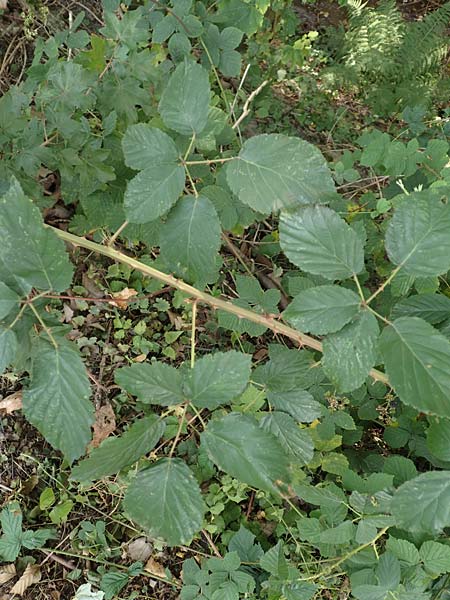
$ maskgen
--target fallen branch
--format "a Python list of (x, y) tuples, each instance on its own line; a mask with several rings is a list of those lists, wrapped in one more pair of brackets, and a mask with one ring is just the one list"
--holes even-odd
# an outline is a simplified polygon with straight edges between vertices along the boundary
[[(185, 293), (191, 298), (208, 305), (215, 309), (219, 309), (255, 323), (265, 326), (273, 332), (284, 336), (295, 341), (298, 345), (310, 348), (319, 352), (323, 352), (322, 343), (318, 340), (308, 335), (298, 331), (278, 321), (274, 316), (261, 314), (238, 306), (227, 300), (215, 297), (192, 286), (179, 279), (160, 271), (110, 247), (104, 246), (86, 239), (55, 228), (50, 227), (61, 239), (72, 244), (98, 253), (111, 259), (124, 264)], [(389, 384), (387, 374), (373, 368), (369, 374), (374, 380)]]

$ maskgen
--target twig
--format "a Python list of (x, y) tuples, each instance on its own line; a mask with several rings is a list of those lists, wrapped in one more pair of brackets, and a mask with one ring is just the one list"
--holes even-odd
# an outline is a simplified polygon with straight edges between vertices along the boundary
[(251, 93), (247, 99), (243, 107), (242, 113), (232, 127), (235, 130), (240, 124), (250, 113), (249, 107), (254, 98), (257, 96), (268, 83), (268, 80), (266, 80)]
[(46, 551), (47, 550), (41, 550), (46, 556), (46, 557), (42, 562), (40, 566), (41, 566), (47, 562), (48, 560), (52, 560), (60, 564), (66, 568), (72, 571), (76, 569), (76, 565), (75, 565), (71, 562), (64, 559), (60, 557), (55, 555), (54, 553)]
[(125, 220), (120, 226), (109, 239), (107, 243), (108, 243), (109, 246), (113, 246), (115, 241), (125, 228), (129, 225), (129, 221)]
[(202, 532), (210, 547), (216, 557), (221, 558), (222, 558), (222, 556), (212, 539), (208, 532), (204, 529), (203, 528)]
[(79, 6), (91, 15), (94, 20), (96, 20), (99, 25), (104, 26), (105, 24), (92, 10), (77, 0), (72, 0), (72, 3), (77, 5)]

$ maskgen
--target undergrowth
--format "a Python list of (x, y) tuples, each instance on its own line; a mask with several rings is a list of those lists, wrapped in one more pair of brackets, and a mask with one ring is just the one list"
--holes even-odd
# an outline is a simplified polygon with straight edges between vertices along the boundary
[[(83, 599), (139, 598), (304, 600), (327, 598), (442, 600), (449, 597), (450, 390), (450, 230), (448, 117), (419, 102), (399, 82), (432, 90), (445, 49), (446, 5), (416, 24), (406, 24), (392, 3), (382, 2), (376, 9), (353, 3), (343, 60), (396, 114), (377, 125), (355, 89), (349, 97), (326, 86), (324, 66), (332, 61), (316, 46), (317, 32), (298, 31), (294, 3), (238, 0), (122, 3), (104, 0), (101, 28), (86, 32), (83, 12), (70, 17), (70, 27), (35, 42), (34, 57), (22, 80), (0, 98), (0, 365), (2, 389), (0, 584), (8, 597)], [(405, 73), (402, 56), (421, 43)], [(363, 107), (356, 117), (349, 115), (351, 102)], [(341, 100), (350, 102), (336, 115), (333, 107)], [(314, 104), (304, 113), (306, 92)]]

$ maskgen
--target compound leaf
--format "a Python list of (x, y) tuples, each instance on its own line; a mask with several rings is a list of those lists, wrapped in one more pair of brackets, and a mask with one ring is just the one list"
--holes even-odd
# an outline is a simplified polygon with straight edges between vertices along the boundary
[(378, 349), (379, 326), (376, 317), (368, 311), (362, 311), (355, 319), (340, 331), (330, 335), (323, 341), (323, 354), (322, 365), (326, 374), (341, 392), (347, 392), (355, 390), (363, 384), (377, 359)]
[(221, 352), (208, 355), (197, 360), (194, 367), (188, 374), (184, 387), (185, 396), (198, 407), (212, 410), (223, 404), (227, 404), (241, 393), (247, 385), (250, 377), (251, 369), (251, 356), (235, 351)]
[(249, 485), (272, 492), (276, 491), (276, 482), (285, 482), (289, 479), (288, 470), (288, 457), (280, 444), (274, 435), (261, 429), (254, 418), (238, 413), (231, 413), (220, 419), (211, 421), (201, 436), (201, 443), (205, 448), (211, 460), (221, 469), (230, 475)]
[(136, 363), (128, 367), (124, 367), (116, 371), (115, 378), (117, 384), (131, 394), (137, 397), (141, 401), (146, 403), (164, 406), (170, 406), (183, 402), (182, 378), (181, 373), (171, 366), (158, 362), (153, 363)]
[(162, 131), (146, 124), (141, 123), (129, 127), (122, 141), (122, 146), (127, 166), (142, 171), (128, 182), (124, 198), (124, 203), (127, 219), (132, 223), (144, 223), (152, 221), (168, 212), (179, 197), (183, 190), (185, 182), (185, 172), (178, 159), (178, 151), (172, 139)]
[(450, 204), (444, 204), (427, 190), (409, 195), (400, 203), (388, 226), (386, 234), (386, 249), (390, 260), (396, 265), (401, 265), (405, 273), (417, 276), (436, 276), (448, 271), (450, 267)]
[(161, 255), (167, 266), (179, 276), (202, 287), (200, 283), (215, 281), (217, 274), (217, 254), (220, 247), (220, 240), (221, 230), (219, 218), (213, 205), (208, 198), (201, 196), (185, 196), (170, 213), (160, 233), (160, 243)]
[(450, 526), (450, 471), (431, 471), (422, 474), (400, 486), (393, 496), (391, 504), (391, 510), (396, 520), (396, 525), (411, 532), (425, 532), (435, 534), (439, 533), (445, 527)]
[(336, 279), (345, 279), (361, 271), (364, 265), (364, 254), (362, 241), (353, 229), (330, 208), (322, 206), (312, 206), (301, 209), (294, 213), (282, 213), (280, 217), (280, 244), (288, 259), (304, 271), (319, 275), (331, 280)]
[(207, 123), (210, 98), (211, 94), (208, 73), (205, 69), (198, 64), (191, 61), (186, 60), (178, 65), (170, 77), (162, 95), (159, 105), (159, 111), (165, 125), (183, 135), (190, 136), (201, 133)]
[(410, 405), (423, 412), (445, 417), (450, 417), (450, 401), (448, 393), (450, 386), (450, 372), (448, 366), (450, 362), (450, 342), (430, 324), (417, 317), (401, 317), (384, 329), (380, 338), (380, 349), (383, 356), (387, 373), (390, 381), (401, 400), (406, 404)]
[(283, 314), (284, 318), (298, 330), (312, 333), (316, 335), (321, 335), (338, 331), (345, 325), (358, 313), (361, 302), (359, 296), (352, 291), (336, 285), (324, 285), (303, 290), (295, 297)]
[(124, 500), (125, 508), (131, 519), (137, 523), (152, 535), (164, 538), (169, 545), (176, 545), (187, 544), (196, 532), (201, 528), (205, 509), (199, 486), (188, 466), (180, 459), (167, 458), (159, 461), (153, 466), (139, 472), (128, 488)]
[(93, 421), (93, 407), (89, 399), (90, 387), (86, 370), (76, 346), (63, 339), (58, 339), (56, 347), (45, 339), (40, 338), (35, 341), (32, 353), (31, 375), (30, 384), (23, 394), (23, 409), (26, 417), (44, 436), (55, 448), (60, 449), (70, 463), (84, 454), (87, 445), (91, 438), (91, 425)]
[(294, 208), (304, 204), (327, 202), (327, 196), (334, 192), (334, 184), (326, 162), (319, 150), (304, 140), (277, 134), (263, 134), (251, 138), (245, 142), (237, 158), (228, 165), (226, 171), (228, 185), (241, 201), (257, 211), (265, 214), (285, 208)]
[(119, 437), (111, 437), (104, 440), (100, 446), (92, 451), (88, 458), (80, 462), (72, 471), (71, 478), (79, 481), (92, 481), (118, 472), (125, 467), (134, 463), (152, 450), (164, 432), (165, 424), (157, 415), (152, 414), (137, 421)]

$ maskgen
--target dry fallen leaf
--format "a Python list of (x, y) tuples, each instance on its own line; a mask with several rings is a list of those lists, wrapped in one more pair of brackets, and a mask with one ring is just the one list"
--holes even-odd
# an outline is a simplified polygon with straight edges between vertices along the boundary
[(94, 448), (98, 447), (109, 435), (115, 431), (116, 425), (115, 415), (111, 404), (108, 403), (102, 406), (95, 412), (95, 421), (93, 427), (93, 439), (91, 443), (91, 447)]
[(111, 303), (122, 309), (126, 309), (128, 306), (128, 300), (136, 296), (139, 293), (135, 290), (127, 287), (122, 290), (118, 292), (113, 293), (112, 295), (114, 299)]
[(140, 537), (133, 541), (128, 544), (126, 551), (129, 558), (134, 561), (144, 562), (148, 560), (153, 550), (153, 546), (149, 543), (145, 537)]
[(0, 569), (0, 585), (7, 583), (10, 580), (15, 577), (16, 573), (15, 565), (13, 564), (6, 564), (8, 565), (1, 566)]
[(162, 578), (166, 578), (167, 576), (164, 567), (157, 561), (151, 557), (150, 557), (146, 564), (144, 568), (145, 570), (146, 571), (152, 574)]
[(22, 596), (27, 589), (31, 586), (39, 582), (41, 578), (41, 573), (39, 565), (28, 564), (24, 572), (20, 578), (12, 588), (11, 587), (10, 594), (16, 594)]
[(145, 354), (141, 354), (137, 356), (132, 360), (135, 362), (141, 363), (145, 361), (147, 359), (147, 355)]
[(3, 10), (7, 9), (8, 0), (0, 0), (0, 10)]
[(17, 391), (0, 401), (0, 413), (4, 411), (7, 415), (13, 412), (22, 408), (22, 391)]

